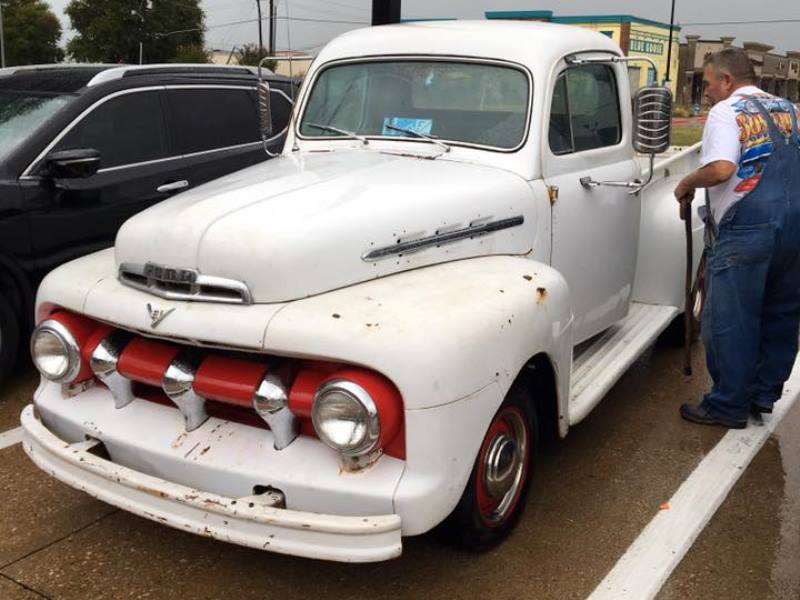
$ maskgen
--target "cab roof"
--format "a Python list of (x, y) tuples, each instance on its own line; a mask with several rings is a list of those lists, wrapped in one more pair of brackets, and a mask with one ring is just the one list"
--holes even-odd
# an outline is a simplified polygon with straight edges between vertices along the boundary
[(383, 55), (443, 55), (506, 60), (523, 64), (534, 70), (536, 66), (547, 65), (547, 68), (562, 57), (573, 52), (594, 50), (622, 54), (620, 47), (607, 36), (581, 27), (540, 22), (489, 20), (412, 22), (354, 30), (337, 37), (320, 52), (317, 60), (321, 63), (343, 58)]

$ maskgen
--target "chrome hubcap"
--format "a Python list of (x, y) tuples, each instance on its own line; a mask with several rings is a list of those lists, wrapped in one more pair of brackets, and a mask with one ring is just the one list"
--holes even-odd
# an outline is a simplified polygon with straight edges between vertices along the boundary
[(524, 482), (526, 468), (525, 461), (528, 454), (528, 432), (522, 415), (515, 411), (508, 411), (502, 418), (507, 426), (504, 431), (497, 432), (490, 442), (484, 458), (482, 484), (488, 496), (499, 503), (485, 518), (492, 523), (498, 523), (504, 520), (513, 509), (520, 488)]
[(494, 498), (499, 498), (506, 494), (513, 485), (515, 475), (521, 461), (516, 442), (504, 432), (496, 436), (492, 442), (486, 457), (485, 472), (485, 486), (489, 495)]

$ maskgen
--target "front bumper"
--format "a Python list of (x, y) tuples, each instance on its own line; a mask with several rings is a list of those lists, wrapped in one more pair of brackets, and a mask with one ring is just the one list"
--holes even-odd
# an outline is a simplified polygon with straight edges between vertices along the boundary
[(401, 518), (396, 514), (372, 516), (339, 516), (277, 508), (259, 496), (236, 498), (210, 493), (161, 479), (112, 462), (90, 451), (100, 443), (94, 440), (71, 443), (64, 441), (51, 432), (38, 417), (33, 406), (29, 405), (22, 411), (23, 447), (30, 458), (41, 468), (56, 478), (103, 501), (135, 514), (172, 527), (240, 545), (311, 558), (349, 562), (367, 562), (391, 559), (401, 554)]

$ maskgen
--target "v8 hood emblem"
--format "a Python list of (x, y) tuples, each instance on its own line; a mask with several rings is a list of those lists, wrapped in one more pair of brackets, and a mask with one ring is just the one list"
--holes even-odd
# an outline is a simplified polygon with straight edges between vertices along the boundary
[(150, 325), (153, 330), (170, 314), (176, 309), (172, 308), (168, 310), (164, 310), (153, 308), (151, 304), (147, 303), (147, 308), (151, 322)]

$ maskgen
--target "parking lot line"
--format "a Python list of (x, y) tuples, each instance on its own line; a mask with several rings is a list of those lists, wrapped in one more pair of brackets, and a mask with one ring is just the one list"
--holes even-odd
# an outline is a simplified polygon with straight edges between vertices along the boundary
[(22, 428), (18, 426), (17, 428), (0, 433), (0, 450), (13, 445), (20, 442), (22, 438)]
[(762, 424), (749, 426), (746, 430), (730, 430), (697, 467), (641, 533), (590, 596), (589, 600), (633, 599), (646, 600), (654, 598), (728, 495), (749, 464), (800, 395), (800, 360), (798, 360), (786, 385), (781, 400), (776, 404), (774, 413), (765, 417)]

